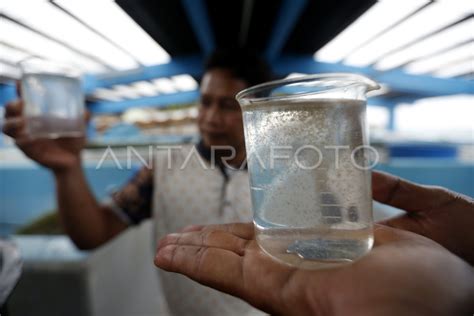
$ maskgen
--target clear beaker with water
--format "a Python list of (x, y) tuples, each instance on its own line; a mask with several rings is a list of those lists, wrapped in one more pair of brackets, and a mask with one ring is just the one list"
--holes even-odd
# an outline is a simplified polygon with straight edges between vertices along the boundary
[(306, 268), (319, 268), (353, 261), (368, 252), (373, 244), (373, 226), (371, 188), (371, 159), (376, 153), (369, 146), (366, 128), (366, 93), (379, 87), (376, 83), (362, 76), (351, 74), (321, 74), (266, 83), (243, 90), (236, 97), (242, 107), (253, 210), (257, 241), (262, 249), (271, 256), (290, 265)]
[(21, 90), (24, 101), (24, 113), (26, 121), (26, 134), (31, 138), (83, 137), (85, 132), (84, 111), (84, 95), (82, 90), (81, 75), (80, 71), (68, 65), (63, 65), (55, 62), (35, 57), (22, 60), (19, 65), (22, 72), (21, 85)]

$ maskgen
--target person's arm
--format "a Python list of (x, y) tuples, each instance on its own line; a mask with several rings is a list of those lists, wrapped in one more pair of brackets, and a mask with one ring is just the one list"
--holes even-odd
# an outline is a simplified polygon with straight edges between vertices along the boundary
[[(35, 139), (29, 138), (25, 131), (26, 122), (23, 112), (24, 102), (20, 99), (7, 104), (5, 110), (5, 123), (3, 127), (3, 132), (14, 140), (19, 149), (27, 156), (36, 162), (52, 171), (55, 177), (58, 207), (61, 221), (66, 232), (79, 249), (90, 249), (101, 245), (125, 229), (129, 224), (120, 218), (110, 205), (101, 205), (97, 202), (88, 185), (81, 165), (80, 154), (85, 142), (84, 137), (76, 137), (53, 139), (41, 138)], [(144, 199), (139, 195), (132, 192), (150, 191), (152, 178), (147, 176), (142, 186), (147, 189), (135, 188), (133, 183), (128, 184), (117, 194), (121, 197), (115, 204), (126, 213), (130, 209), (130, 223), (137, 223), (151, 212), (147, 205), (152, 203), (137, 203)], [(145, 206), (137, 213), (135, 205)], [(151, 194), (147, 193), (145, 199), (149, 202)], [(140, 216), (135, 215), (139, 212)]]
[(97, 202), (90, 189), (86, 181), (84, 173), (79, 162), (67, 169), (54, 172), (56, 186), (58, 207), (61, 221), (66, 232), (78, 248), (83, 249), (93, 249), (103, 244), (127, 228), (128, 225), (123, 221), (107, 206), (101, 205)]
[(17, 146), (27, 156), (36, 162), (51, 170), (55, 176), (58, 204), (61, 221), (67, 233), (79, 248), (86, 249), (97, 247), (117, 234), (127, 227), (113, 213), (103, 209), (97, 202), (90, 191), (80, 164), (80, 154), (85, 142), (84, 137), (75, 137), (54, 139), (40, 138), (30, 138), (26, 133), (26, 122), (23, 112), (24, 102), (20, 99), (7, 103), (5, 111), (5, 123), (3, 127), (3, 132), (14, 139)]
[(91, 249), (103, 244), (124, 230), (130, 225), (135, 225), (147, 218), (151, 217), (151, 206), (153, 187), (153, 169), (144, 166), (134, 174), (132, 178), (118, 191), (113, 193), (109, 202), (102, 204), (98, 203), (90, 190), (81, 167), (79, 163), (66, 171), (54, 172), (57, 186), (57, 194), (61, 220), (68, 234), (77, 246), (82, 249)]

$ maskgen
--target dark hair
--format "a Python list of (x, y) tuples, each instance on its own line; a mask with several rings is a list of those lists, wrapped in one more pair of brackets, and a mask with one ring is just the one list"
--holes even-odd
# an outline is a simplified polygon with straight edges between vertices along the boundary
[(234, 49), (219, 49), (212, 53), (208, 58), (205, 64), (205, 72), (217, 68), (222, 68), (230, 71), (233, 76), (246, 82), (250, 86), (262, 83), (273, 79), (273, 76), (269, 66), (263, 58), (253, 52), (238, 48)]

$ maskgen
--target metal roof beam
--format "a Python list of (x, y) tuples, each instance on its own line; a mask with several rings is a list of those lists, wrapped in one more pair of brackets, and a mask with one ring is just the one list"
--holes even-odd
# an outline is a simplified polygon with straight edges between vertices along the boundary
[(254, 0), (244, 0), (243, 4), (242, 15), (239, 37), (239, 46), (244, 47), (247, 41), (248, 35), (251, 19), (254, 3)]
[(202, 52), (206, 55), (210, 54), (215, 48), (215, 40), (213, 32), (210, 23), (206, 8), (203, 0), (182, 0), (181, 2), (185, 12), (188, 18), (196, 37), (199, 44)]
[(105, 88), (120, 84), (129, 84), (138, 81), (156, 79), (154, 78), (167, 77), (183, 74), (188, 74), (195, 77), (199, 77), (202, 73), (203, 69), (201, 57), (196, 56), (191, 56), (187, 57), (179, 57), (173, 58), (171, 62), (154, 66), (142, 67), (130, 70), (122, 71), (118, 71), (98, 76), (88, 75), (84, 77), (84, 89), (88, 94), (97, 88)]
[(314, 61), (313, 56), (287, 56), (279, 59), (273, 63), (273, 68), (276, 73), (280, 75), (286, 75), (291, 72), (312, 73), (337, 72), (343, 72), (358, 73), (366, 75), (379, 82), (387, 84), (391, 90), (406, 94), (415, 94), (421, 97), (462, 94), (474, 94), (474, 85), (469, 80), (459, 79), (437, 78), (425, 75), (412, 75), (398, 69), (382, 72), (376, 70), (371, 67), (356, 67), (338, 63), (327, 63)]
[(152, 107), (154, 108), (165, 107), (171, 104), (179, 104), (192, 103), (197, 101), (199, 97), (199, 90), (190, 91), (168, 94), (164, 94), (151, 97), (146, 97), (116, 102), (93, 102), (89, 104), (88, 108), (93, 114), (112, 113), (120, 113), (132, 107)]
[(283, 0), (282, 4), (279, 11), (276, 22), (269, 40), (268, 45), (265, 52), (265, 57), (270, 61), (271, 61), (278, 57), (288, 38), (296, 24), (303, 10), (307, 3), (307, 0)]

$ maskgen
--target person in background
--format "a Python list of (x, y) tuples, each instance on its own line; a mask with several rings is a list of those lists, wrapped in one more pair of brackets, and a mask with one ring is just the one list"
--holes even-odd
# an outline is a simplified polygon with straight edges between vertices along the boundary
[[(151, 168), (145, 166), (120, 190), (111, 195), (110, 200), (100, 204), (94, 197), (84, 175), (81, 165), (81, 151), (84, 145), (84, 139), (61, 138), (56, 140), (46, 139), (26, 139), (25, 134), (25, 122), (22, 111), (24, 102), (20, 99), (10, 103), (6, 106), (4, 133), (12, 137), (18, 146), (28, 157), (51, 170), (54, 175), (60, 219), (65, 230), (79, 249), (92, 249), (102, 245), (130, 227), (150, 217), (154, 219), (156, 240), (168, 233), (193, 223), (211, 224), (251, 220), (248, 177), (244, 162), (246, 158), (241, 108), (234, 97), (240, 90), (271, 79), (269, 68), (259, 57), (246, 51), (236, 50), (224, 50), (216, 52), (208, 59), (200, 86), (201, 97), (197, 122), (201, 138), (200, 143), (157, 152)], [(175, 315), (248, 315), (261, 313), (244, 302), (222, 293), (202, 286), (180, 275), (160, 271), (160, 277), (169, 309)]]
[(474, 315), (474, 199), (437, 187), (420, 186), (387, 174), (373, 172), (373, 196), (375, 200), (406, 210), (406, 214), (375, 225), (375, 248), (361, 259), (350, 264), (324, 270), (304, 270), (282, 264), (265, 255), (256, 243), (252, 224), (236, 224), (186, 227), (181, 233), (168, 235), (160, 241), (155, 264), (162, 269), (183, 274), (203, 284), (241, 298), (256, 307), (271, 314), (280, 315), (343, 315), (362, 316), (379, 315), (390, 316), (407, 315), (422, 316)]

